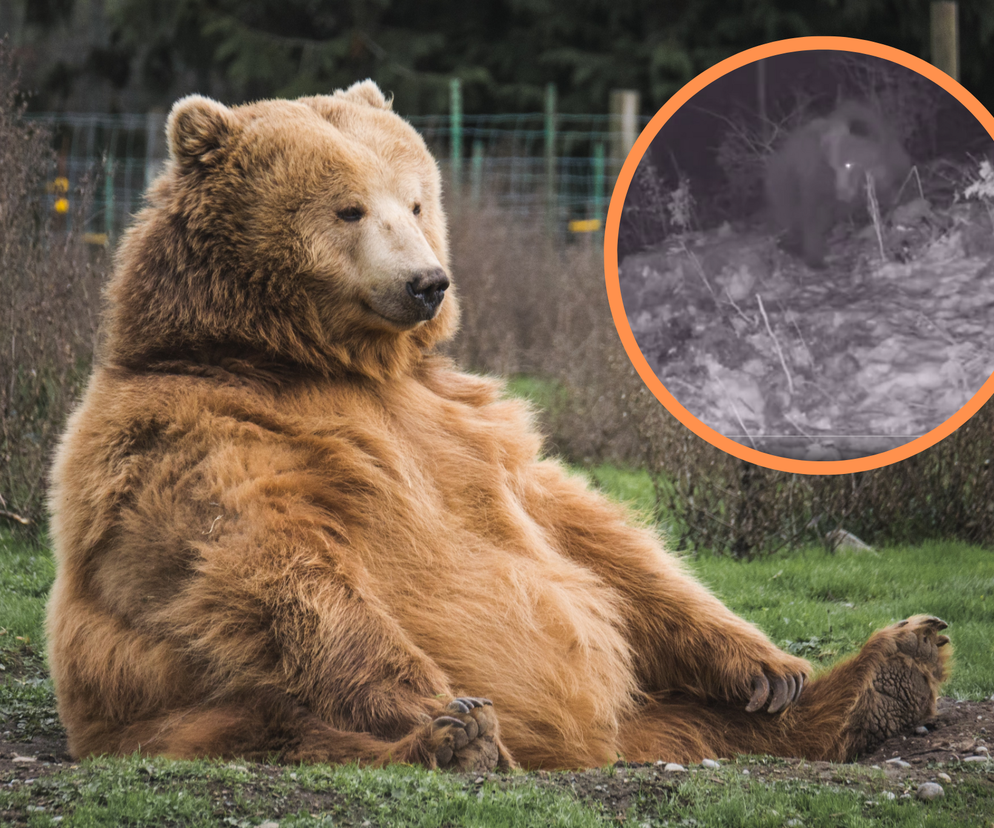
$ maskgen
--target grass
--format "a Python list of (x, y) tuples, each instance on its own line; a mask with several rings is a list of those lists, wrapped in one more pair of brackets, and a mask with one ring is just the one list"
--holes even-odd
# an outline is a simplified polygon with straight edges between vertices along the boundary
[(91, 760), (70, 771), (18, 784), (0, 786), (0, 815), (16, 815), (19, 825), (41, 826), (256, 826), (276, 819), (280, 828), (342, 825), (441, 828), (445, 826), (591, 828), (602, 826), (739, 826), (743, 828), (905, 826), (977, 825), (976, 816), (994, 803), (983, 769), (965, 767), (953, 771), (958, 778), (942, 800), (926, 805), (890, 782), (883, 771), (865, 768), (843, 769), (817, 781), (775, 778), (783, 762), (755, 757), (727, 763), (715, 771), (696, 768), (679, 777), (651, 768), (626, 769), (597, 777), (613, 794), (598, 801), (596, 789), (574, 791), (578, 775), (565, 773), (482, 779), (395, 766), (386, 769), (361, 771), (353, 767), (304, 766), (294, 768), (214, 762), (181, 762), (132, 758)]
[(899, 547), (850, 558), (815, 549), (741, 564), (726, 558), (701, 557), (694, 562), (698, 574), (739, 613), (761, 626), (779, 645), (823, 665), (856, 650), (873, 630), (919, 612), (934, 614), (949, 622), (956, 660), (952, 678), (943, 692), (958, 698), (982, 699), (994, 692), (994, 662), (990, 637), (994, 626), (994, 557), (990, 550), (958, 544), (927, 543), (919, 547)]
[[(676, 779), (649, 769), (611, 771), (601, 777), (603, 791), (583, 788), (584, 775), (532, 774), (483, 780), (398, 766), (382, 770), (319, 766), (288, 768), (232, 763), (131, 759), (92, 760), (27, 781), (0, 777), (0, 822), (32, 826), (255, 826), (277, 819), (280, 828), (340, 825), (451, 826), (657, 826), (730, 825), (757, 828), (769, 826), (935, 826), (975, 824), (975, 814), (994, 811), (994, 795), (985, 768), (962, 765), (942, 801), (921, 804), (878, 772), (860, 767), (842, 769), (827, 780), (767, 778), (780, 761), (758, 756), (724, 764), (718, 771), (694, 770)], [(873, 553), (831, 555), (819, 548), (744, 563), (706, 555), (687, 556), (687, 565), (739, 614), (759, 624), (778, 644), (823, 666), (855, 651), (874, 629), (920, 611), (946, 618), (956, 647), (956, 666), (945, 692), (959, 698), (983, 699), (994, 693), (994, 557), (989, 550), (949, 543), (886, 549)], [(55, 573), (50, 551), (0, 533), (0, 719), (8, 740), (60, 733), (52, 688), (44, 666), (44, 604)], [(649, 515), (654, 498), (648, 476), (602, 465), (582, 472), (597, 486)], [(621, 773), (627, 794), (616, 795)]]
[[(925, 806), (910, 797), (890, 791), (892, 799), (887, 796), (882, 772), (868, 771), (862, 779), (834, 779), (829, 782), (792, 780), (774, 782), (754, 781), (736, 766), (715, 778), (697, 774), (680, 787), (675, 797), (684, 808), (679, 818), (672, 815), (670, 802), (656, 808), (650, 825), (736, 826), (740, 828), (782, 828), (787, 825), (802, 828), (863, 828), (870, 825), (940, 828), (953, 825), (978, 825), (977, 816), (990, 806), (991, 795), (980, 774), (972, 774), (954, 788), (950, 787), (939, 807)], [(651, 804), (646, 809), (651, 815), (653, 810)]]

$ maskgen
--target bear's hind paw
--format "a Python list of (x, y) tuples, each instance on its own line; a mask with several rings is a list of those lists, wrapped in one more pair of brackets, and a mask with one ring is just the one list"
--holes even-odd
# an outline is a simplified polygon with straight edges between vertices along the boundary
[(938, 634), (949, 625), (934, 616), (918, 615), (897, 623), (878, 632), (867, 642), (861, 654), (866, 660), (870, 672), (866, 689), (854, 708), (850, 726), (859, 752), (865, 752), (888, 738), (919, 724), (934, 713), (939, 687), (947, 676), (947, 663), (950, 650), (948, 636)]

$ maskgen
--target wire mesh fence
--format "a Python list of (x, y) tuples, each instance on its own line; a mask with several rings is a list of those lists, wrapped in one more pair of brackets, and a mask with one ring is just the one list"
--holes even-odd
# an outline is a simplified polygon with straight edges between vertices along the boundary
[[(621, 146), (611, 115), (527, 114), (462, 116), (455, 122), (451, 114), (408, 118), (435, 154), (446, 178), (448, 192), (475, 202), (485, 202), (517, 215), (541, 217), (554, 233), (599, 232), (621, 160), (617, 147)], [(86, 179), (93, 200), (83, 219), (86, 237), (96, 243), (113, 242), (142, 204), (143, 193), (166, 161), (165, 114), (36, 114), (28, 117), (50, 129), (58, 160), (56, 180), (46, 189), (50, 206), (72, 221), (72, 195)]]

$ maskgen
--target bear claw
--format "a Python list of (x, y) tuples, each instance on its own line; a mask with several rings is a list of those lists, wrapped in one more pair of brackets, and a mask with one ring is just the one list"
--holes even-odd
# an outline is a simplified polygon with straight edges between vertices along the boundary
[(508, 761), (497, 739), (497, 721), (490, 699), (470, 697), (458, 697), (449, 702), (444, 713), (433, 720), (430, 726), (432, 739), (436, 744), (434, 755), (437, 767), (463, 771), (488, 771)]
[(778, 713), (789, 705), (794, 703), (799, 699), (804, 686), (804, 677), (801, 673), (784, 677), (773, 677), (771, 681), (765, 674), (759, 673), (753, 679), (750, 700), (746, 707), (746, 712), (753, 713), (765, 707), (768, 713)]

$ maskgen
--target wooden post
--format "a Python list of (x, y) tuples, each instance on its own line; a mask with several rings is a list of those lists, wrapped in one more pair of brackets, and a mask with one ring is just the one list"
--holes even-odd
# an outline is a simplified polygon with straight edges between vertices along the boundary
[(149, 112), (146, 116), (146, 141), (145, 154), (144, 189), (148, 188), (161, 170), (168, 155), (165, 132), (166, 114), (159, 112)]
[(958, 80), (958, 37), (957, 4), (954, 0), (934, 0), (931, 4), (931, 51), (932, 63), (951, 77)]
[(613, 90), (610, 94), (610, 123), (611, 147), (611, 173), (614, 178), (620, 173), (621, 166), (634, 144), (638, 134), (639, 92), (632, 90)]

